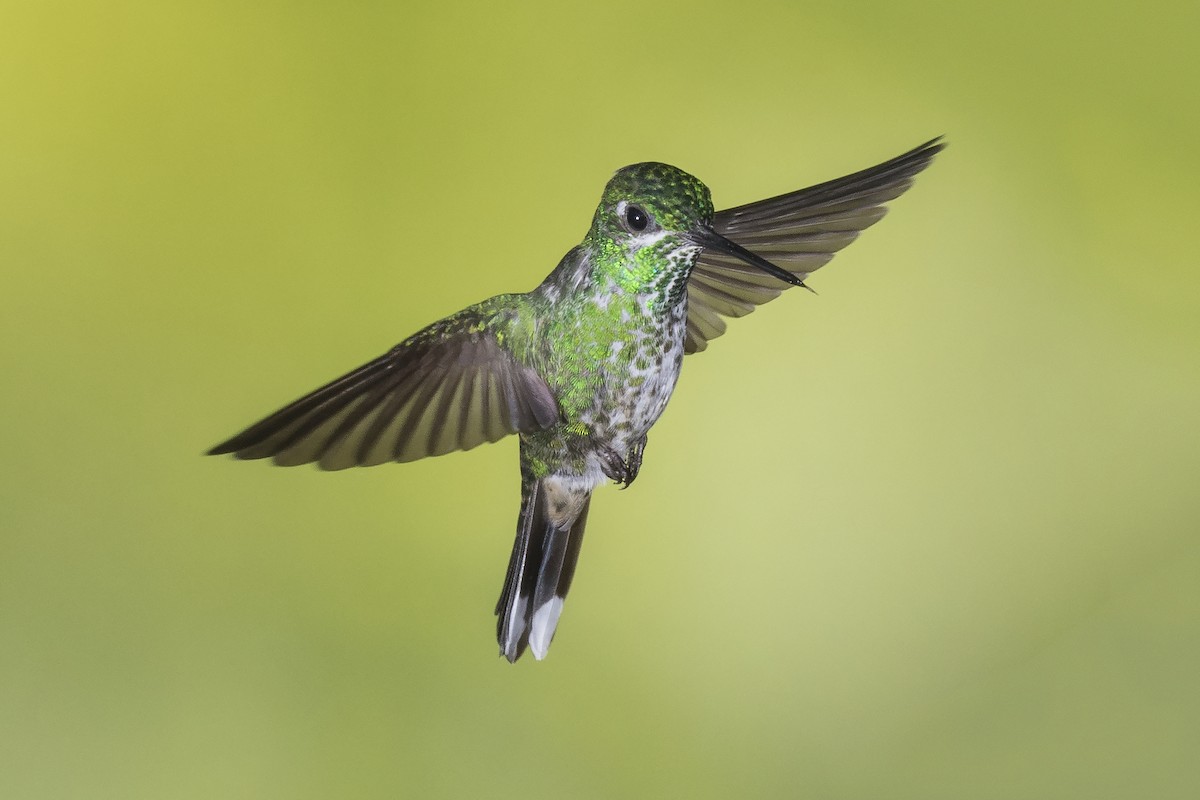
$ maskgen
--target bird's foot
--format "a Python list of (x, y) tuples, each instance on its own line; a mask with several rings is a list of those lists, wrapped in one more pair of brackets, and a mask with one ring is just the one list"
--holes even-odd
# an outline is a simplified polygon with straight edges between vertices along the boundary
[(598, 455), (601, 461), (601, 468), (605, 475), (623, 488), (627, 488), (636, 478), (639, 472), (645, 447), (647, 442), (647, 437), (643, 436), (634, 445), (625, 458), (612, 448), (604, 445), (599, 450)]
[(626, 465), (627, 475), (623, 488), (628, 488), (636, 478), (640, 470), (642, 462), (644, 450), (648, 440), (646, 435), (644, 435), (636, 442), (635, 442), (627, 457)]
[(628, 471), (625, 462), (617, 451), (603, 444), (598, 450), (597, 454), (600, 460), (600, 465), (603, 472), (609, 479), (619, 484), (627, 485)]

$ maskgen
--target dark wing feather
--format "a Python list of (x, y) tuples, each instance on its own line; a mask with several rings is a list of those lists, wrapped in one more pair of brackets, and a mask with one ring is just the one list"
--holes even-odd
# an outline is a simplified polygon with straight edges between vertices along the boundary
[(559, 421), (559, 410), (552, 391), (534, 369), (523, 364), (499, 345), (495, 333), (500, 315), (469, 310), (431, 325), (380, 357), (302, 397), (209, 451), (210, 455), (232, 453), (242, 459), (273, 458), (276, 464), (288, 466), (314, 462), (329, 470), (416, 459), (466, 449), (519, 432), (530, 432), (551, 426)]
[[(903, 194), (912, 184), (914, 178), (945, 145), (937, 138), (884, 163), (841, 178), (772, 198), (715, 213), (712, 225), (717, 232), (803, 279), (832, 259), (833, 255), (856, 239), (860, 232), (881, 219), (887, 211), (883, 204)], [(741, 317), (790, 287), (756, 268), (726, 255), (707, 250), (700, 255), (688, 283), (688, 314), (685, 353), (704, 351), (708, 341), (725, 332), (724, 317)]]

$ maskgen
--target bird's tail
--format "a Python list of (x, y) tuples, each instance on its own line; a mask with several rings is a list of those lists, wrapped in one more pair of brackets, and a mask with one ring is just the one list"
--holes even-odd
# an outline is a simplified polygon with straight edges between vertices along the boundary
[(525, 478), (522, 489), (522, 504), (517, 527), (517, 533), (504, 584), (495, 612), (498, 617), (497, 636), (501, 652), (510, 662), (515, 662), (529, 645), (538, 661), (544, 658), (554, 635), (565, 597), (570, 587), (582, 541), (592, 491), (572, 481), (551, 476), (543, 479)]

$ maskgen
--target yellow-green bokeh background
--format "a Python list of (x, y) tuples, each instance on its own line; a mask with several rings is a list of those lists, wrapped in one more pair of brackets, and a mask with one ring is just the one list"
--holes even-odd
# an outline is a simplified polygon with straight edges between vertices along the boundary
[[(117, 2), (6, 3), (0, 35), (0, 426), (0, 796), (10, 798), (655, 797), (974, 798), (1191, 798), (1200, 795), (1199, 301), (1195, 251), (1200, 15), (1197, 4), (1058, 3), (618, 3), (528, 6), (380, 3)], [(516, 441), (415, 464), (333, 474), (199, 457), (203, 449), (286, 400), (369, 358), (429, 321), (493, 293), (531, 288), (583, 233), (612, 169), (635, 160), (668, 160), (700, 176), (727, 207), (874, 164), (941, 132), (953, 143), (888, 217), (812, 280), (819, 297), (791, 291), (687, 363), (677, 396), (655, 431), (636, 487), (597, 494), (578, 580), (549, 660), (509, 666), (495, 657), (492, 615), (517, 513)]]

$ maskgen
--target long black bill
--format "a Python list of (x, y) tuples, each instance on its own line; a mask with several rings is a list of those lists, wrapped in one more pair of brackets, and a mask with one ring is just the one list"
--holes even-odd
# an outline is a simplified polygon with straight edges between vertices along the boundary
[(758, 255), (719, 234), (706, 225), (691, 232), (688, 236), (692, 242), (707, 249), (732, 256), (773, 276), (792, 285), (808, 288), (798, 276), (777, 266)]

